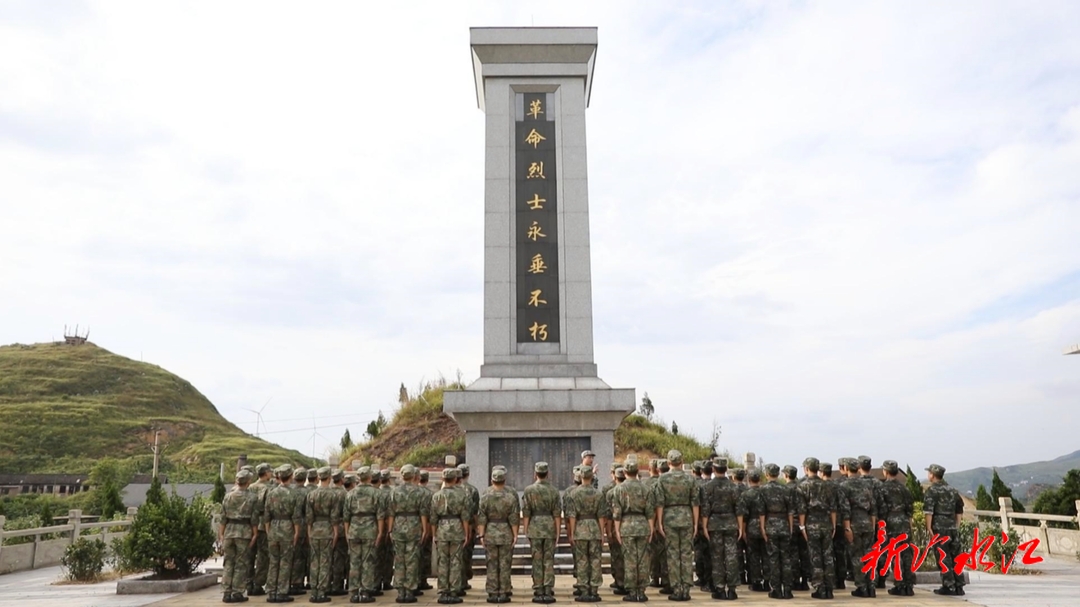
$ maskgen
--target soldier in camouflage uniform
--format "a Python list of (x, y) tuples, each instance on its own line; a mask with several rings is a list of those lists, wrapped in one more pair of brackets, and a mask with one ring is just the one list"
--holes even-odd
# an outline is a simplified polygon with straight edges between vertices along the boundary
[(522, 499), (522, 518), (523, 532), (530, 541), (532, 559), (533, 603), (551, 603), (555, 601), (553, 594), (554, 578), (554, 551), (561, 527), (561, 515), (562, 507), (560, 493), (547, 480), (549, 469), (548, 462), (536, 462), (534, 466), (534, 483), (525, 488)]
[[(462, 463), (457, 466), (461, 473), (462, 478), (458, 486), (468, 494), (470, 513), (470, 528), (475, 529), (476, 519), (480, 498), (479, 490), (469, 482), (470, 470), (468, 464)], [(473, 558), (476, 543), (475, 534), (472, 534), (469, 539), (469, 543), (462, 552), (462, 568), (464, 579), (464, 589), (468, 590), (472, 588), (469, 582), (473, 577)]]
[(518, 532), (520, 503), (516, 491), (508, 490), (505, 485), (506, 470), (497, 466), (491, 472), (492, 485), (481, 498), (477, 515), (477, 536), (485, 550), (487, 561), (486, 587), (488, 603), (510, 603), (512, 558)]
[[(389, 590), (393, 588), (393, 574), (394, 560), (393, 543), (389, 535), (389, 527), (384, 529), (383, 537), (377, 549), (377, 560), (376, 569), (380, 587), (379, 596), (382, 590)], [(392, 472), (389, 468), (380, 470), (379, 481), (379, 487), (384, 503), (384, 507), (389, 508), (393, 486), (392, 481)]]
[[(659, 532), (660, 520), (654, 518), (654, 529), (657, 530), (650, 545), (651, 553), (651, 575), (652, 581), (649, 586), (661, 588), (660, 594), (671, 595), (673, 591), (668, 573), (666, 550), (666, 538)], [(660, 478), (671, 470), (667, 459), (657, 458), (655, 470), (649, 470), (653, 475), (646, 484), (651, 491), (655, 491)]]
[[(610, 519), (606, 523), (605, 532), (609, 546), (610, 564), (613, 581), (610, 586), (616, 595), (625, 595), (626, 591), (624, 582), (625, 568), (622, 546), (616, 538), (614, 531), (614, 521)], [(604, 486), (602, 490), (609, 512), (612, 507), (613, 491), (625, 478), (625, 472), (617, 462), (613, 462), (611, 466), (611, 474), (612, 482)]]
[(279, 482), (267, 492), (264, 508), (263, 524), (266, 532), (268, 545), (268, 566), (267, 589), (269, 596), (267, 602), (272, 603), (292, 602), (289, 592), (289, 586), (293, 549), (299, 537), (299, 529), (302, 522), (302, 509), (299, 495), (290, 485), (292, 474), (292, 466), (285, 464), (274, 471)]
[[(886, 479), (882, 486), (883, 511), (879, 513), (879, 520), (883, 519), (886, 524), (886, 532), (889, 540), (904, 534), (910, 537), (911, 529), (911, 518), (913, 514), (913, 498), (905, 483), (899, 479), (899, 468), (897, 462), (887, 459), (881, 466)], [(901, 579), (894, 582), (894, 586), (888, 590), (889, 595), (902, 596), (913, 596), (913, 588), (915, 577), (912, 567), (912, 550), (904, 550), (901, 554)]]
[(308, 491), (305, 486), (307, 471), (303, 468), (299, 468), (294, 472), (292, 488), (299, 503), (301, 518), (297, 541), (293, 548), (292, 563), (291, 561), (289, 595), (301, 595), (307, 593), (303, 588), (308, 562), (308, 548), (306, 517), (306, 498)]
[(761, 476), (757, 469), (751, 469), (746, 476), (748, 481), (747, 489), (740, 494), (737, 503), (737, 512), (744, 520), (745, 532), (747, 581), (753, 591), (768, 591), (765, 552), (765, 507), (759, 491)]
[[(563, 520), (566, 520), (565, 508), (567, 500), (571, 498), (573, 492), (581, 486), (582, 482), (581, 472), (582, 466), (578, 465), (573, 467), (572, 472), (573, 483), (565, 489), (562, 494), (563, 514)], [(582, 596), (583, 588), (578, 584), (577, 563), (575, 559), (572, 563), (572, 569), (571, 573), (574, 579), (574, 587), (573, 596), (578, 597)], [(567, 542), (573, 545), (572, 538), (569, 532), (569, 528), (567, 528)], [(558, 540), (555, 544), (558, 545)]]
[(668, 579), (673, 591), (670, 598), (677, 601), (690, 601), (690, 589), (693, 584), (693, 539), (696, 534), (701, 513), (699, 488), (693, 477), (682, 469), (683, 455), (677, 450), (670, 450), (667, 458), (673, 469), (661, 475), (654, 486), (656, 506), (657, 532), (665, 538), (665, 554)]
[[(711, 549), (709, 540), (705, 536), (705, 527), (699, 524), (698, 533), (695, 539), (695, 565), (697, 576), (697, 585), (703, 589), (711, 589), (712, 583)], [(713, 464), (712, 459), (701, 462), (702, 469), (701, 478), (698, 483), (699, 487), (699, 500), (703, 505), (705, 485), (712, 480)]]
[(775, 464), (766, 464), (765, 469), (767, 482), (759, 490), (765, 516), (765, 547), (768, 564), (766, 568), (769, 574), (770, 598), (778, 599), (793, 598), (792, 589), (795, 565), (790, 545), (794, 527), (794, 518), (797, 512), (796, 500), (789, 487), (777, 481), (781, 469)]
[[(737, 542), (737, 552), (739, 561), (740, 581), (743, 585), (748, 584), (748, 573), (746, 557), (746, 544), (745, 537)], [(736, 487), (738, 496), (740, 496), (748, 488), (745, 482), (746, 474), (746, 470), (742, 468), (732, 470), (731, 474), (732, 480)]]
[[(883, 482), (878, 480), (871, 474), (872, 466), (872, 459), (868, 456), (864, 455), (860, 455), (856, 460), (858, 475), (858, 479), (871, 487), (875, 495), (875, 510), (879, 524), (884, 521), (883, 517), (884, 507)], [(886, 588), (886, 579), (884, 575), (871, 575), (875, 588)], [(884, 563), (884, 554), (874, 567), (879, 570)], [(860, 562), (859, 566), (860, 568), (864, 565)]]
[(873, 546), (878, 508), (874, 485), (878, 482), (870, 478), (866, 480), (849, 474), (857, 465), (852, 458), (844, 458), (841, 466), (849, 472), (847, 479), (839, 485), (838, 499), (842, 506), (846, 502), (847, 520), (844, 526), (844, 535), (850, 546), (848, 551), (849, 565), (853, 575), (856, 588), (851, 592), (852, 596), (867, 598), (876, 597), (876, 590), (867, 573), (862, 572), (862, 558)]
[(601, 554), (603, 539), (603, 529), (610, 515), (604, 495), (592, 485), (593, 471), (591, 466), (583, 465), (579, 467), (582, 484), (564, 499), (563, 505), (567, 522), (567, 533), (572, 546), (578, 587), (582, 590), (576, 602), (596, 602), (601, 601), (597, 591), (602, 583)]
[(432, 496), (431, 512), (436, 524), (434, 553), (435, 551), (439, 599), (439, 604), (454, 604), (463, 602), (459, 595), (463, 593), (463, 583), (461, 567), (461, 553), (465, 546), (470, 533), (469, 522), (470, 515), (467, 494), (455, 486), (461, 472), (455, 468), (443, 469), (443, 487)]
[(307, 520), (308, 534), (311, 550), (309, 579), (312, 588), (309, 602), (316, 603), (331, 602), (329, 597), (331, 568), (331, 555), (336, 541), (345, 541), (338, 533), (342, 511), (337, 494), (331, 486), (331, 470), (328, 466), (317, 469), (319, 485), (308, 494), (306, 509), (309, 515)]
[(394, 578), (398, 596), (397, 602), (406, 603), (416, 602), (415, 596), (423, 593), (419, 589), (420, 545), (427, 522), (427, 512), (430, 507), (431, 494), (426, 490), (416, 485), (413, 481), (418, 472), (414, 466), (407, 464), (400, 469), (403, 483), (392, 490), (389, 510), (391, 537), (394, 543)]
[(833, 589), (845, 589), (844, 581), (847, 574), (847, 570), (845, 525), (849, 523), (846, 517), (847, 501), (842, 499), (841, 481), (839, 479), (839, 474), (834, 476), (832, 464), (828, 462), (820, 462), (819, 469), (819, 478), (831, 487), (837, 499), (837, 524), (832, 535), (833, 569)]
[[(267, 594), (264, 588), (267, 579), (268, 559), (267, 538), (263, 521), (259, 520), (257, 538), (254, 549), (249, 553), (247, 566), (248, 576), (248, 596), (259, 596)], [(259, 502), (260, 513), (264, 508), (266, 495), (271, 486), (273, 468), (267, 463), (260, 463), (255, 467), (256, 481), (250, 485), (249, 489), (255, 493)]]
[(222, 546), (223, 560), (223, 573), (222, 578), (223, 602), (228, 603), (242, 602), (249, 600), (243, 594), (247, 586), (247, 555), (254, 547), (257, 536), (257, 495), (248, 489), (253, 475), (246, 470), (239, 470), (236, 475), (236, 484), (223, 500), (222, 507), (222, 524), (218, 531), (218, 542)]
[[(420, 582), (417, 589), (423, 591), (434, 589), (428, 581), (432, 574), (432, 551), (434, 531), (434, 524), (436, 521), (431, 517), (430, 506), (425, 514), (426, 514), (428, 522), (421, 543), (421, 557)], [(425, 470), (421, 470), (418, 475), (417, 485), (429, 492), (429, 497), (435, 494), (435, 489), (429, 485), (430, 477), (429, 472)], [(427, 502), (430, 504), (430, 498)]]
[(706, 485), (704, 492), (704, 506), (701, 513), (701, 524), (705, 526), (705, 535), (710, 540), (713, 586), (712, 598), (723, 600), (737, 600), (736, 588), (739, 583), (738, 540), (744, 536), (744, 522), (737, 512), (738, 488), (726, 475), (727, 469), (727, 460), (719, 457), (714, 463), (714, 470), (718, 475)]
[(381, 542), (386, 524), (387, 512), (380, 491), (370, 483), (372, 476), (371, 467), (363, 466), (357, 472), (359, 484), (347, 494), (342, 509), (342, 517), (350, 561), (348, 584), (351, 603), (369, 603), (375, 601), (374, 594), (377, 581), (376, 574), (376, 556), (377, 545)]
[(636, 460), (628, 459), (624, 465), (626, 480), (612, 491), (612, 517), (615, 523), (615, 533), (617, 541), (622, 545), (625, 565), (624, 582), (628, 593), (622, 600), (628, 602), (644, 602), (648, 600), (645, 594), (645, 586), (649, 583), (650, 569), (649, 541), (654, 533), (655, 505), (655, 494), (637, 479), (638, 465)]
[(338, 540), (334, 543), (331, 553), (330, 584), (327, 596), (343, 596), (348, 594), (346, 588), (347, 580), (346, 573), (348, 557), (348, 546), (344, 529), (344, 521), (341, 510), (343, 508), (347, 492), (344, 486), (345, 470), (332, 470), (330, 488), (336, 496), (339, 522), (337, 529)]
[(963, 577), (955, 573), (954, 566), (961, 549), (958, 532), (958, 528), (963, 510), (963, 502), (957, 490), (948, 485), (944, 480), (945, 468), (937, 464), (932, 464), (927, 468), (930, 485), (924, 493), (924, 516), (928, 537), (932, 537), (936, 534), (950, 538), (940, 547), (945, 553), (938, 564), (946, 568), (942, 573), (942, 587), (933, 590), (935, 594), (961, 596), (965, 595)]
[[(807, 542), (800, 530), (796, 529), (789, 546), (793, 556), (792, 561), (794, 568), (794, 581), (793, 590), (805, 591), (810, 590), (809, 583), (812, 573), (810, 558)], [(785, 465), (782, 471), (793, 500), (797, 508), (799, 502), (796, 493), (799, 482), (798, 475), (798, 469), (791, 465)]]
[(820, 465), (818, 458), (809, 457), (804, 460), (804, 478), (797, 486), (797, 494), (799, 498), (799, 530), (807, 542), (812, 570), (811, 575), (811, 582), (815, 589), (812, 598), (832, 599), (834, 566), (833, 561), (832, 540), (837, 523), (837, 501), (833, 488), (818, 476)]

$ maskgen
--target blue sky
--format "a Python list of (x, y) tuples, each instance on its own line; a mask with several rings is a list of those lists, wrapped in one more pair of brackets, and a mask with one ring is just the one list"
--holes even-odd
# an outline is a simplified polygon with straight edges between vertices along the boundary
[(1080, 358), (1060, 355), (1080, 338), (1080, 43), (1076, 3), (677, 3), (547, 3), (537, 8), (505, 3), (372, 5), (326, 3), (314, 8), (278, 3), (5, 3), (0, 6), (0, 218), (0, 344), (57, 339), (65, 324), (91, 325), (95, 342), (117, 353), (154, 362), (192, 381), (230, 419), (253, 432), (255, 408), (263, 406), (269, 439), (309, 452), (324, 453), (347, 426), (356, 437), (379, 410), (392, 410), (398, 389), (438, 375), (476, 377), (482, 355), (483, 114), (475, 107), (467, 27), (596, 25), (600, 41), (588, 123), (596, 360), (607, 383), (649, 393), (661, 417), (705, 438), (713, 419), (723, 426), (722, 447), (784, 463), (865, 453), (922, 467), (934, 460), (950, 469), (1048, 459), (1077, 449)]

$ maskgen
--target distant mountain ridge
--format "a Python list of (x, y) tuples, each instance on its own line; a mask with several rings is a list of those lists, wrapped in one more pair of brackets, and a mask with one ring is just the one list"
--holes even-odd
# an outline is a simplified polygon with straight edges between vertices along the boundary
[[(1027, 504), (1029, 488), (1039, 486), (1046, 487), (1060, 484), (1065, 474), (1072, 469), (1080, 469), (1080, 450), (1051, 460), (1006, 466), (996, 468), (999, 476), (1006, 485), (1013, 489), (1013, 494)], [(946, 473), (946, 480), (963, 494), (973, 496), (981, 483), (989, 490), (994, 469), (990, 467), (980, 467), (974, 469)]]
[(119, 356), (89, 342), (78, 345), (59, 343), (0, 346), (0, 473), (87, 473), (100, 458), (111, 457), (136, 463), (136, 471), (148, 472), (149, 450), (155, 431), (160, 431), (165, 466), (180, 467), (196, 473), (217, 472), (219, 463), (225, 462), (227, 467), (240, 455), (248, 455), (249, 461), (311, 465), (311, 458), (246, 433), (223, 417), (208, 399), (185, 380), (157, 366)]

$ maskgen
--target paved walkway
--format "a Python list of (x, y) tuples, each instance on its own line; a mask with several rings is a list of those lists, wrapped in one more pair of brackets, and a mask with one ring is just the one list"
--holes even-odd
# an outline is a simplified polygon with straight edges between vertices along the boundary
[(179, 596), (174, 594), (162, 595), (116, 595), (116, 580), (94, 584), (75, 584), (53, 585), (64, 577), (60, 566), (32, 570), (0, 575), (0, 606), (62, 607), (137, 607)]

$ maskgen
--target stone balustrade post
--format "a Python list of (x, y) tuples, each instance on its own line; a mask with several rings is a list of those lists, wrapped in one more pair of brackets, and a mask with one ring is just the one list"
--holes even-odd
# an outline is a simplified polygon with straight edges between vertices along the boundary
[[(1078, 527), (1080, 527), (1080, 499), (1076, 500), (1075, 501), (1075, 505), (1078, 513), (1077, 520)], [(0, 524), (0, 528), (2, 528), (2, 524)], [(0, 518), (1, 521), (3, 519), (1, 518)]]
[(744, 466), (747, 471), (755, 467), (756, 461), (756, 457), (755, 453), (751, 452), (746, 452), (744, 455)]
[(6, 516), (0, 514), (0, 555), (2, 555), (3, 549), (3, 533), (4, 527), (6, 523)]
[(127, 510), (126, 516), (125, 518), (130, 521), (133, 521), (138, 509), (137, 507), (129, 507)]
[(69, 543), (73, 543), (81, 536), (81, 523), (82, 513), (81, 509), (73, 509), (68, 511), (68, 523), (72, 525), (72, 529)]
[(1013, 512), (1012, 499), (1008, 497), (1000, 497), (999, 500), (1000, 509), (1001, 527), (1003, 532), (1007, 533), (1010, 528), (1010, 521), (1008, 515), (1009, 513)]

